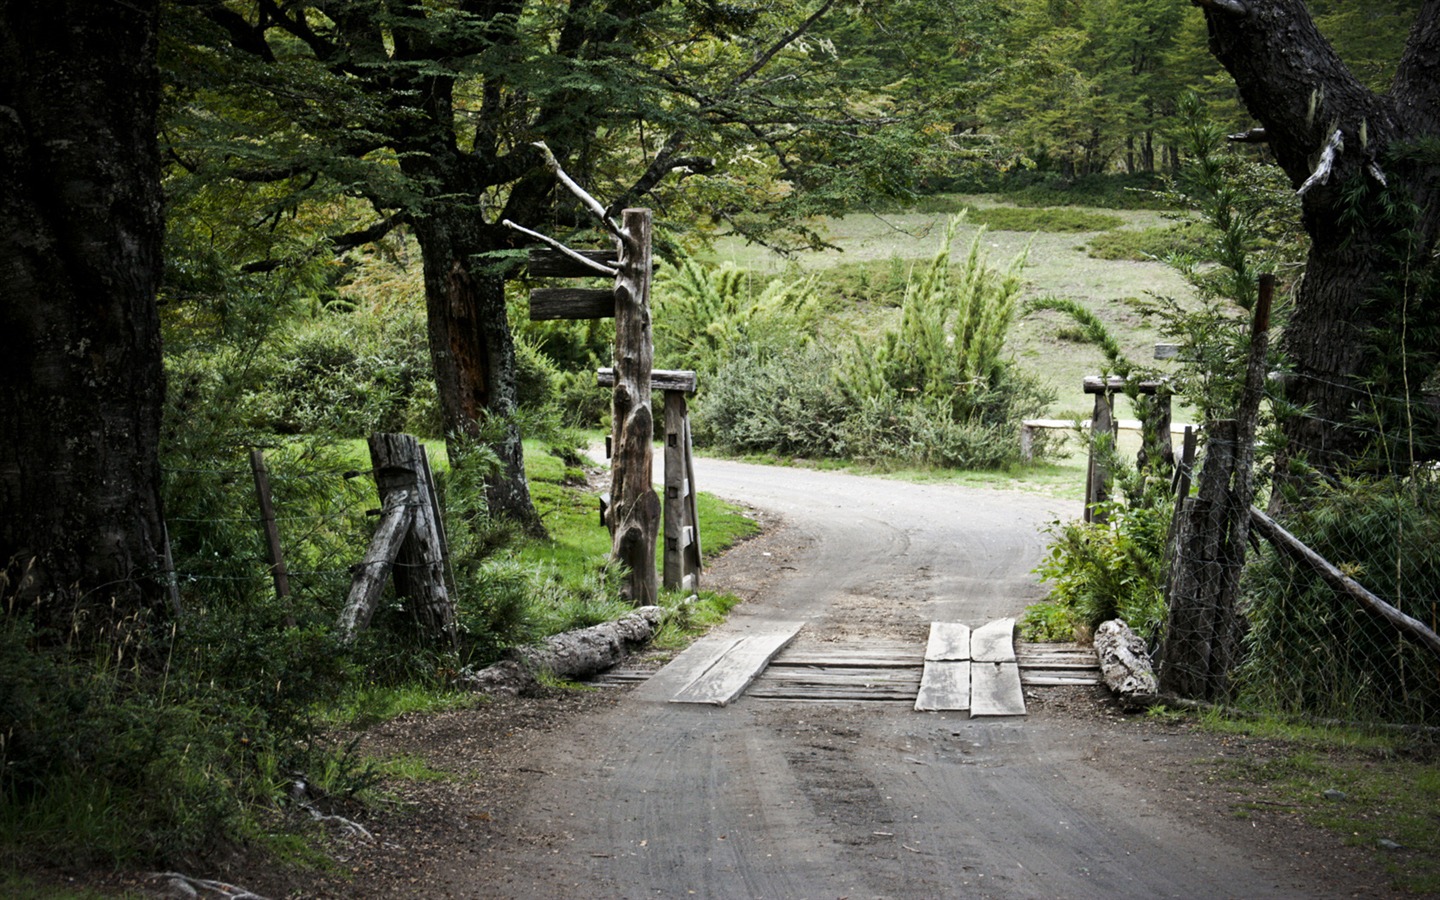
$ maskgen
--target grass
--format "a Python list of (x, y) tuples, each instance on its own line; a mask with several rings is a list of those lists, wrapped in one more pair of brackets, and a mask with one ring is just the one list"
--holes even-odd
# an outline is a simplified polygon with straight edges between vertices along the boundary
[[(947, 221), (959, 207), (974, 210), (952, 245), (958, 262), (968, 250), (971, 240), (987, 215), (998, 223), (986, 232), (983, 245), (991, 264), (1002, 268), (1021, 253), (1027, 253), (1024, 299), (1048, 295), (1075, 299), (1099, 316), (1133, 362), (1165, 369), (1153, 359), (1154, 346), (1160, 339), (1158, 325), (1146, 315), (1146, 301), (1154, 295), (1190, 299), (1192, 289), (1172, 267), (1155, 259), (1098, 259), (1089, 250), (1096, 239), (1133, 241), (1130, 235), (1174, 226), (1161, 212), (1149, 209), (1053, 209), (1015, 210), (993, 195), (939, 195), (927, 199), (924, 209), (890, 214), (854, 214), (817, 223), (828, 239), (842, 250), (807, 253), (788, 258), (735, 240), (717, 241), (711, 261), (730, 261), (763, 274), (816, 274), (837, 302), (836, 321), (842, 330), (868, 334), (895, 314), (911, 266), (932, 256)], [(1055, 417), (1090, 416), (1089, 399), (1080, 391), (1083, 377), (1100, 373), (1104, 358), (1096, 347), (1074, 341), (1073, 323), (1062, 314), (1046, 311), (1022, 315), (1011, 328), (1007, 348), (1018, 364), (1055, 390), (1057, 398), (1045, 415)], [(1095, 230), (1074, 232), (1059, 226), (1084, 221)]]
[(1215, 763), (1222, 778), (1244, 785), (1253, 800), (1237, 807), (1237, 816), (1281, 808), (1308, 824), (1336, 832), (1348, 845), (1366, 848), (1397, 889), (1429, 895), (1440, 890), (1440, 747), (1405, 735), (1334, 727), (1319, 727), (1272, 719), (1239, 721), (1208, 713), (1199, 720), (1207, 730), (1268, 742), (1263, 750)]

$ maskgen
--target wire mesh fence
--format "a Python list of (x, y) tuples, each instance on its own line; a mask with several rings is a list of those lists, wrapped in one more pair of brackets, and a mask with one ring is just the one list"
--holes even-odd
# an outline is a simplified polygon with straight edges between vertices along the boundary
[[(1247, 706), (1349, 721), (1440, 724), (1440, 566), (1440, 469), (1423, 459), (1425, 436), (1381, 412), (1406, 409), (1411, 399), (1366, 397), (1353, 422), (1326, 422), (1287, 407), (1272, 384), (1270, 405), (1281, 414), (1306, 420), (1280, 423), (1252, 474), (1207, 465), (1212, 458), (1237, 455), (1220, 434), (1210, 433), (1196, 493), (1172, 538), (1171, 605), (1164, 662), (1170, 687), (1183, 695), (1216, 700), (1215, 693)], [(1258, 505), (1268, 505), (1275, 519), (1226, 503), (1225, 497), (1238, 497), (1242, 475), (1261, 478)]]

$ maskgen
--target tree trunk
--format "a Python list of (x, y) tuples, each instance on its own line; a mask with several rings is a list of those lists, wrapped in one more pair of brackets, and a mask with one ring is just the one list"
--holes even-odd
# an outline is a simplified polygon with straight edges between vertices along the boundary
[(544, 527), (534, 509), (524, 469), (523, 448), (515, 417), (518, 407), (515, 348), (506, 313), (504, 273), (482, 255), (505, 247), (507, 238), (485, 224), (471, 224), (481, 213), (473, 208), (437, 202), (415, 224), (415, 232), (422, 251), (430, 347), (448, 447), (454, 459), (465, 438), (485, 440), (502, 462), (499, 474), (487, 482), (487, 500), (492, 513), (512, 519), (534, 534), (544, 534)]
[(82, 615), (91, 629), (163, 602), (162, 563), (164, 551), (158, 444), (164, 385), (155, 295), (160, 274), (163, 227), (156, 129), (160, 82), (156, 64), (158, 1), (111, 3), (52, 0), (44, 3), (9, 3), (0, 8), (0, 253), (0, 541), (0, 565), (6, 566), (5, 600), (34, 604), (42, 624), (65, 628)]
[(1286, 388), (1287, 398), (1301, 412), (1284, 423), (1293, 450), (1323, 472), (1341, 472), (1365, 454), (1376, 434), (1375, 417), (1385, 413), (1372, 399), (1385, 393), (1418, 406), (1418, 399), (1400, 396), (1426, 382), (1437, 366), (1434, 333), (1440, 326), (1440, 304), (1419, 302), (1408, 279), (1431, 260), (1440, 230), (1440, 165), (1395, 152), (1440, 136), (1440, 80), (1433, 76), (1440, 63), (1440, 0), (1424, 1), (1390, 92), (1377, 96), (1356, 79), (1316, 28), (1303, 0), (1249, 0), (1236, 6), (1205, 0), (1211, 50), (1234, 77), (1245, 104), (1263, 125), (1275, 157), (1298, 189), (1312, 177), (1337, 132), (1343, 137), (1327, 180), (1311, 183), (1304, 194), (1303, 221), (1313, 245), (1282, 344), (1295, 371)]

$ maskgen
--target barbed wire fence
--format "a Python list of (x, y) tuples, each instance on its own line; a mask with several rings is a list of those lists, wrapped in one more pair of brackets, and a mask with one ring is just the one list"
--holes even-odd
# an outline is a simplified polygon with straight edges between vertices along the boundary
[[(1416, 460), (1412, 434), (1373, 423), (1337, 423), (1368, 443), (1377, 463), (1343, 476), (1310, 473), (1297, 501), (1286, 488), (1298, 460), (1320, 459), (1327, 448), (1281, 444), (1268, 480), (1257, 458), (1256, 417), (1262, 399), (1284, 415), (1305, 415), (1286, 406), (1281, 385), (1255, 372), (1264, 359), (1263, 320), (1257, 316), (1246, 395), (1235, 419), (1208, 423), (1201, 460), (1177, 480), (1197, 487), (1178, 496), (1167, 590), (1169, 617), (1159, 663), (1163, 690), (1177, 696), (1337, 720), (1440, 725), (1440, 473), (1434, 463)], [(1413, 397), (1376, 397), (1362, 388), (1350, 387), (1369, 408), (1404, 408)]]

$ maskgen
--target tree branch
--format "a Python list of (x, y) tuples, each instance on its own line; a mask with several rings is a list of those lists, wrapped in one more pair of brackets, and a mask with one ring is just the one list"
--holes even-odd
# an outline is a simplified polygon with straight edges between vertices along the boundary
[[(407, 215), (400, 211), (364, 229), (328, 237), (325, 241), (333, 252), (339, 252), (372, 243), (384, 237), (395, 228), (406, 221)], [(304, 254), (277, 259), (261, 260), (242, 265), (240, 271), (246, 274), (261, 274), (275, 270), (304, 258)]]
[(605, 207), (570, 177), (560, 165), (558, 161), (544, 141), (533, 144), (542, 150), (546, 165), (559, 181), (591, 211), (596, 217), (617, 239), (624, 237), (618, 225), (609, 216)]
[(1239, 143), (1254, 143), (1258, 144), (1267, 143), (1269, 139), (1268, 133), (1264, 127), (1250, 129), (1249, 131), (1231, 134), (1227, 136), (1228, 141)]
[(695, 156), (677, 156), (684, 144), (685, 137), (683, 132), (675, 132), (670, 135), (665, 144), (636, 182), (612, 201), (606, 211), (606, 216), (613, 217), (637, 198), (648, 194), (671, 172), (681, 168), (689, 168), (697, 172), (710, 172), (716, 164), (714, 158)]
[(835, 5), (836, 0), (825, 0), (817, 10), (789, 34), (785, 35), (759, 55), (748, 68), (734, 78), (729, 85), (729, 90), (735, 90), (764, 68), (780, 51), (803, 35), (826, 13)]
[(618, 275), (618, 270), (580, 254), (557, 240), (538, 232), (519, 225), (508, 219), (503, 219), (501, 225), (540, 241), (553, 248), (575, 261), (591, 269), (599, 274), (614, 277)]
[(1341, 129), (1336, 129), (1324, 146), (1320, 159), (1315, 170), (1297, 191), (1297, 196), (1303, 197), (1307, 192), (1317, 185), (1327, 184), (1339, 153), (1344, 150), (1344, 137)]

